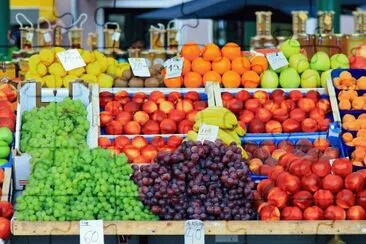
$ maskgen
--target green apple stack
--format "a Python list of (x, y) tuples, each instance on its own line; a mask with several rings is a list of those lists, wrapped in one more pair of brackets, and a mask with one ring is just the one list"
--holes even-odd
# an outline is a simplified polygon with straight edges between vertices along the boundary
[(326, 83), (330, 76), (332, 69), (342, 68), (344, 69), (349, 68), (349, 62), (345, 54), (334, 54), (330, 59), (327, 53), (320, 51), (315, 53), (309, 62), (307, 56), (301, 53), (300, 43), (297, 40), (289, 39), (281, 44), (280, 49), (289, 62), (289, 65), (273, 71), (269, 70), (265, 71), (261, 76), (261, 88), (277, 88), (279, 86), (283, 88), (311, 88), (326, 87)]
[(9, 156), (11, 152), (11, 144), (13, 140), (13, 135), (11, 131), (6, 127), (2, 127), (1, 129), (0, 127), (0, 166), (1, 166), (7, 163), (8, 161)]
[(22, 120), (21, 141), (21, 151), (29, 153), (32, 157), (31, 161), (32, 171), (26, 188), (17, 199), (16, 210), (16, 219), (27, 221), (63, 221), (87, 219), (120, 220), (153, 220), (157, 218), (146, 208), (138, 198), (139, 194), (137, 185), (130, 179), (133, 170), (124, 153), (116, 156), (110, 151), (99, 148), (90, 150), (85, 142), (89, 126), (86, 109), (80, 101), (67, 98), (62, 103), (51, 103), (45, 107), (37, 108), (24, 113)]

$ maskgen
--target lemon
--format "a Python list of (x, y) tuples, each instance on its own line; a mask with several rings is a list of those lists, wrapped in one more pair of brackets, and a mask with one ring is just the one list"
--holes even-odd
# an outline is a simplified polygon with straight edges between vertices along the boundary
[(41, 60), (40, 61), (40, 56), (38, 54), (34, 54), (36, 55), (33, 55), (29, 58), (28, 62), (29, 70), (33, 72), (34, 73), (38, 72), (37, 71), (37, 67)]
[(86, 66), (86, 71), (88, 74), (92, 74), (96, 76), (97, 76), (102, 72), (101, 70), (101, 66), (99, 62), (98, 61), (94, 61), (96, 62), (91, 63)]
[(69, 75), (73, 75), (78, 77), (82, 76), (85, 72), (85, 71), (84, 67), (80, 67), (69, 71), (68, 72)]
[(54, 47), (53, 49), (55, 54), (57, 54), (57, 53), (65, 51), (65, 49), (61, 47)]
[(46, 86), (46, 87), (51, 88), (58, 88), (62, 86), (62, 81), (61, 77), (54, 75), (46, 75), (48, 76), (44, 76), (43, 79)]
[(54, 54), (53, 50), (48, 48), (43, 48), (45, 49), (41, 49), (40, 53), (39, 51), (39, 56), (42, 63), (47, 66), (51, 65), (54, 61)]
[(92, 74), (85, 74), (80, 77), (84, 82), (91, 83), (97, 83), (98, 80), (96, 76)]
[(95, 60), (94, 54), (90, 51), (86, 50), (84, 50), (81, 52), (81, 56), (86, 64), (88, 64), (94, 62)]
[(55, 75), (62, 77), (64, 77), (66, 74), (66, 72), (63, 67), (60, 63), (53, 63), (53, 64), (49, 66), (49, 73)]
[(114, 80), (112, 76), (111, 76), (103, 73), (98, 76), (98, 82), (100, 87), (103, 88), (111, 88), (113, 86), (113, 82)]
[(114, 76), (116, 72), (117, 68), (117, 66), (113, 64), (111, 65), (109, 65), (106, 72), (108, 75)]
[(78, 77), (74, 75), (70, 75), (70, 74), (68, 75), (63, 78), (63, 82), (62, 82), (64, 87), (67, 87), (65, 88), (69, 87), (69, 83), (74, 81), (78, 79)]
[(34, 80), (41, 83), (43, 87), (44, 82), (43, 79), (43, 78), (38, 75), (38, 74), (30, 72), (29, 70), (25, 75), (25, 80)]
[(40, 62), (37, 66), (37, 75), (38, 73), (40, 77), (41, 75), (41, 77), (47, 74), (47, 68), (45, 64), (41, 63)]
[(107, 57), (107, 66), (109, 66), (113, 64), (117, 64), (118, 63), (117, 60), (116, 60), (112, 57)]

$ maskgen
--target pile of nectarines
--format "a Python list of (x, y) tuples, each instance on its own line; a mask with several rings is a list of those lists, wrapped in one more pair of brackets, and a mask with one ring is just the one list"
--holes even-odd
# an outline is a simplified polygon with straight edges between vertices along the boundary
[(358, 95), (358, 92), (355, 90), (342, 90), (338, 95), (339, 105), (339, 109), (342, 110), (348, 110), (352, 109), (361, 110), (366, 109), (366, 93), (362, 95)]
[(125, 136), (118, 136), (113, 140), (103, 137), (98, 137), (98, 143), (100, 147), (112, 150), (116, 154), (124, 153), (128, 157), (129, 162), (134, 163), (151, 163), (155, 158), (160, 151), (164, 151), (171, 152), (175, 150), (182, 142), (183, 138), (175, 135), (171, 135), (166, 140), (160, 136), (155, 136), (148, 140), (142, 136), (137, 136), (131, 139)]
[(196, 113), (207, 107), (207, 102), (201, 100), (198, 92), (191, 91), (184, 94), (177, 92), (170, 92), (167, 96), (159, 91), (154, 91), (149, 95), (142, 92), (137, 92), (130, 96), (127, 91), (121, 90), (115, 94), (105, 91), (100, 93), (100, 107), (102, 111), (100, 114), (100, 125), (105, 128), (106, 134), (116, 135), (125, 134), (129, 135), (138, 134), (185, 134), (193, 128)]
[(330, 110), (330, 104), (329, 100), (321, 97), (318, 91), (312, 90), (303, 95), (299, 90), (292, 90), (287, 96), (284, 91), (280, 89), (276, 89), (271, 94), (262, 90), (257, 91), (252, 95), (245, 90), (238, 92), (235, 96), (227, 92), (222, 92), (223, 105), (237, 115), (239, 121), (247, 127), (249, 133), (281, 133), (306, 132), (327, 131), (331, 120), (326, 117)]
[(366, 90), (366, 76), (361, 76), (361, 77), (357, 79), (353, 77), (351, 73), (347, 71), (344, 71), (340, 73), (339, 77), (334, 78), (334, 86), (339, 89), (345, 89), (362, 90)]

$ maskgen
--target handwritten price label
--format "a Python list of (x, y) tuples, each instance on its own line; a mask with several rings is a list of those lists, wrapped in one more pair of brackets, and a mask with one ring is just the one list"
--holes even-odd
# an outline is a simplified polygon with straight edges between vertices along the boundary
[(81, 220), (80, 223), (80, 244), (104, 244), (103, 220)]
[(150, 74), (147, 63), (145, 59), (146, 58), (128, 58), (128, 60), (134, 75), (136, 76), (143, 77), (150, 77)]
[(205, 140), (214, 142), (217, 139), (219, 128), (218, 126), (209, 125), (205, 124), (201, 124), (201, 125), (198, 132), (197, 140), (202, 142), (206, 141)]
[(115, 31), (112, 35), (112, 40), (115, 41), (119, 41), (121, 33), (116, 31), (116, 33)]
[(165, 78), (170, 79), (168, 78), (180, 77), (182, 72), (183, 65), (184, 59), (179, 57), (176, 57), (169, 59), (163, 64), (166, 69), (166, 73)]
[(51, 42), (51, 36), (49, 32), (45, 32), (43, 35), (44, 41), (47, 43)]
[(81, 67), (86, 66), (86, 65), (80, 54), (77, 49), (71, 49), (69, 50), (57, 53), (57, 57), (58, 57), (61, 63), (66, 71), (72, 70)]
[(26, 40), (29, 42), (32, 42), (33, 40), (33, 34), (34, 36), (33, 32), (27, 32), (26, 36)]
[(185, 221), (185, 226), (184, 243), (187, 244), (203, 244), (205, 243), (204, 228), (203, 222), (199, 220), (187, 220), (189, 221)]
[(270, 65), (273, 70), (276, 70), (289, 64), (286, 58), (282, 52), (275, 52), (273, 53), (267, 54), (266, 57)]

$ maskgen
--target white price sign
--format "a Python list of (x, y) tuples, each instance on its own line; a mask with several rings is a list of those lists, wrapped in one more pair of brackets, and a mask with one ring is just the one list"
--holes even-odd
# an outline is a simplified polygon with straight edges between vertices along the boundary
[(45, 32), (43, 35), (44, 41), (47, 43), (51, 42), (51, 36), (49, 32)]
[(33, 34), (34, 36), (33, 32), (27, 32), (26, 36), (26, 40), (29, 42), (32, 42), (33, 40)]
[(147, 63), (145, 59), (146, 58), (128, 58), (128, 60), (134, 75), (136, 76), (143, 77), (150, 77), (150, 74)]
[(103, 220), (81, 220), (80, 223), (80, 244), (104, 244), (104, 235), (103, 224)]
[(184, 229), (185, 227), (184, 242), (186, 244), (204, 244), (205, 242), (204, 229), (204, 225), (202, 221), (198, 220), (187, 220), (189, 221), (185, 221), (185, 224)]
[(166, 73), (165, 78), (167, 79), (181, 76), (184, 60), (183, 58), (177, 57), (173, 57), (175, 58), (168, 59), (164, 64), (165, 70), (166, 68)]
[(114, 32), (112, 35), (112, 40), (115, 41), (119, 41), (121, 33), (119, 32)]
[(219, 128), (218, 126), (209, 125), (205, 124), (201, 124), (201, 125), (198, 132), (197, 140), (202, 142), (206, 141), (205, 140), (214, 142), (217, 139)]
[(286, 58), (282, 52), (275, 52), (273, 53), (267, 54), (266, 57), (270, 65), (273, 70), (276, 70), (289, 64)]
[(83, 59), (77, 49), (71, 49), (69, 50), (57, 53), (57, 57), (58, 57), (65, 70), (68, 71), (78, 68), (83, 67), (86, 65)]

